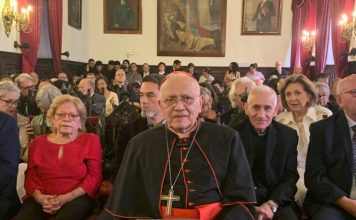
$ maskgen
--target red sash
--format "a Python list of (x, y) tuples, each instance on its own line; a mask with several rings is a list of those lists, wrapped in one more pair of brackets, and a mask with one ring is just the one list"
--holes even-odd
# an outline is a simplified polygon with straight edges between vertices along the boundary
[(166, 215), (166, 207), (162, 205), (160, 209), (161, 213), (163, 219), (185, 218), (195, 219), (206, 220), (214, 219), (217, 214), (222, 210), (222, 207), (220, 202), (215, 202), (217, 203), (206, 204), (198, 206), (197, 206), (193, 209), (188, 209), (172, 208), (172, 214), (169, 216)]

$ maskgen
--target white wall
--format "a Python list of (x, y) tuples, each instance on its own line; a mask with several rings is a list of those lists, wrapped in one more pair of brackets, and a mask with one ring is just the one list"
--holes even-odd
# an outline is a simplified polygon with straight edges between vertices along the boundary
[[(19, 50), (21, 49), (15, 49), (13, 45), (14, 43), (14, 41), (16, 41), (20, 42), (19, 38), (19, 34), (13, 27), (12, 30), (11, 34), (8, 38), (6, 35), (4, 31), (3, 23), (2, 18), (0, 18), (0, 51), (4, 51), (18, 53), (22, 52)], [(0, 0), (0, 17), (3, 17), (2, 16), (2, 11), (4, 6), (5, 0)]]
[(141, 35), (113, 34), (103, 34), (103, 1), (88, 1), (90, 17), (83, 17), (85, 22), (90, 22), (89, 33), (89, 55), (82, 58), (84, 62), (90, 57), (101, 60), (106, 63), (111, 58), (122, 60), (128, 58), (127, 55), (132, 52), (136, 54), (129, 57), (130, 60), (140, 64), (146, 62), (156, 64), (161, 61), (171, 64), (175, 58), (179, 58), (185, 66), (188, 62), (192, 62), (200, 66), (226, 66), (232, 61), (236, 61), (242, 66), (246, 66), (253, 62), (257, 62), (261, 66), (274, 66), (274, 62), (278, 59), (284, 61), (285, 66), (289, 66), (289, 51), (291, 35), (292, 14), (291, 10), (290, 1), (283, 1), (282, 27), (282, 31), (281, 35), (269, 36), (252, 36), (241, 36), (241, 30), (242, 8), (242, 0), (227, 0), (226, 49), (226, 53), (225, 57), (169, 57), (157, 56), (157, 0), (142, 0), (143, 16), (143, 27)]
[[(90, 25), (89, 18), (89, 6), (94, 2), (99, 2), (103, 3), (103, 0), (82, 0), (82, 26), (80, 30), (74, 28), (68, 25), (68, 0), (63, 0), (63, 14), (62, 45), (62, 52), (69, 51), (70, 55), (69, 60), (76, 61), (80, 61), (87, 62), (89, 55), (89, 23)], [(66, 59), (66, 57), (62, 56), (62, 59)], [(97, 16), (101, 16), (100, 12)]]
[[(117, 59), (122, 60), (128, 58), (132, 61), (141, 64), (145, 62), (156, 64), (161, 61), (171, 64), (175, 58), (179, 58), (185, 66), (188, 62), (192, 62), (199, 66), (227, 66), (231, 61), (236, 61), (242, 66), (246, 66), (253, 62), (257, 62), (261, 66), (274, 66), (275, 60), (279, 59), (284, 61), (285, 66), (289, 66), (290, 43), (291, 35), (292, 13), (290, 9), (290, 1), (283, 1), (282, 28), (281, 35), (269, 36), (265, 36), (241, 35), (242, 4), (242, 0), (227, 0), (226, 49), (226, 53), (225, 57), (169, 57), (157, 56), (157, 0), (142, 0), (143, 16), (143, 21), (142, 34), (138, 35), (134, 34), (103, 34), (103, 0), (98, 0), (82, 1), (82, 29), (78, 30), (68, 25), (68, 0), (63, 0), (63, 30), (62, 51), (70, 51), (70, 60), (86, 62), (90, 58), (101, 60), (105, 63), (110, 59)], [(0, 51), (6, 51), (19, 53), (20, 51), (13, 48), (13, 41), (19, 39), (19, 35), (14, 31), (9, 39), (5, 35), (2, 25), (0, 25)], [(0, 13), (1, 11), (5, 0), (0, 0)], [(130, 53), (134, 53), (134, 55), (127, 56)]]

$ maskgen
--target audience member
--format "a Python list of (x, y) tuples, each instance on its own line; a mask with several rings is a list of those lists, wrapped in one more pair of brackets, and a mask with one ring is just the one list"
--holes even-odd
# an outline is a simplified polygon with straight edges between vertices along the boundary
[(237, 62), (231, 62), (228, 69), (225, 74), (224, 79), (225, 84), (228, 90), (229, 89), (230, 89), (232, 82), (236, 79), (241, 77), (241, 75), (239, 71), (239, 66)]
[(15, 78), (15, 82), (18, 87), (19, 87), (20, 91), (20, 96), (19, 101), (17, 107), (17, 111), (22, 115), (27, 116), (31, 115), (32, 116), (40, 114), (40, 110), (37, 106), (35, 102), (34, 97), (35, 95), (33, 86), (34, 86), (32, 77), (28, 74), (27, 73), (23, 73), (21, 74)]
[[(98, 220), (111, 219), (116, 216), (124, 216), (130, 218), (156, 218), (225, 219), (251, 219), (251, 215), (248, 210), (249, 204), (254, 203), (255, 199), (253, 184), (247, 160), (238, 133), (227, 127), (197, 121), (198, 114), (201, 110), (202, 102), (198, 83), (189, 73), (175, 72), (167, 76), (161, 86), (160, 94), (161, 100), (161, 107), (167, 123), (165, 126), (160, 126), (150, 129), (131, 139), (129, 143), (109, 199), (104, 210), (99, 216)], [(215, 138), (205, 138), (213, 135)]]
[(245, 109), (248, 119), (233, 128), (238, 131), (241, 137), (250, 166), (250, 168), (254, 183), (257, 202), (256, 211), (258, 215), (258, 219), (298, 220), (298, 208), (294, 200), (294, 196), (297, 190), (296, 183), (299, 179), (297, 168), (297, 151), (298, 137), (295, 130), (273, 120), (277, 113), (277, 94), (269, 87), (262, 85), (252, 89), (249, 94)]
[(246, 74), (246, 76), (253, 80), (256, 79), (260, 79), (264, 81), (265, 79), (265, 77), (263, 73), (258, 71), (257, 70), (257, 63), (252, 63), (254, 64), (250, 64), (249, 69), (249, 70)]
[(118, 97), (116, 93), (109, 90), (108, 91), (107, 85), (108, 87), (108, 80), (106, 77), (102, 76), (97, 78), (95, 84), (96, 88), (100, 94), (104, 96), (106, 100), (105, 108), (105, 112), (106, 116), (109, 116), (113, 111), (115, 107), (119, 105), (119, 101)]
[[(150, 68), (148, 63), (144, 63), (142, 66), (142, 78), (143, 78), (148, 75), (150, 74)], [(141, 79), (140, 84), (142, 81)]]
[(189, 63), (187, 67), (188, 67), (188, 71), (187, 72), (193, 76), (197, 81), (199, 81), (200, 75), (199, 73), (195, 71), (195, 65), (193, 63)]
[(277, 117), (276, 120), (296, 130), (299, 136), (297, 151), (298, 149), (298, 172), (300, 177), (297, 183), (298, 190), (295, 197), (298, 204), (301, 207), (305, 198), (306, 190), (304, 183), (304, 179), (305, 165), (308, 148), (309, 138), (310, 137), (309, 128), (311, 124), (329, 116), (333, 114), (330, 110), (316, 104), (318, 96), (314, 85), (306, 76), (299, 74), (294, 74), (286, 78), (281, 88), (281, 97), (283, 106), (288, 111), (280, 113)]
[(142, 75), (136, 70), (138, 70), (137, 65), (136, 63), (131, 63), (130, 67), (130, 71), (126, 74), (126, 77), (128, 84), (136, 82), (140, 82), (141, 84), (142, 80)]
[(308, 190), (304, 204), (304, 209), (309, 219), (316, 220), (343, 220), (356, 218), (356, 172), (355, 168), (356, 148), (356, 74), (352, 74), (344, 78), (339, 84), (337, 88), (337, 96), (338, 102), (342, 110), (327, 119), (315, 123), (310, 126), (310, 140), (308, 153), (306, 162), (305, 179), (305, 183)]
[(231, 88), (228, 95), (232, 108), (233, 109), (231, 109), (221, 116), (221, 123), (225, 125), (228, 125), (237, 124), (245, 120), (246, 119), (246, 115), (244, 111), (244, 106), (247, 100), (248, 94), (251, 89), (255, 87), (255, 83), (250, 79), (247, 77), (242, 77), (237, 79), (232, 83)]
[(201, 71), (201, 74), (199, 78), (199, 83), (207, 82), (208, 83), (212, 83), (210, 82), (214, 81), (214, 77), (210, 74), (210, 69), (206, 67), (203, 67)]
[(79, 91), (81, 92), (80, 97), (84, 104), (85, 104), (86, 110), (88, 116), (97, 116), (103, 113), (104, 108), (106, 101), (105, 102), (105, 97), (94, 92), (95, 90), (95, 83), (88, 79), (82, 79), (79, 84), (78, 87)]
[(47, 118), (51, 125), (52, 132), (48, 135), (38, 136), (31, 144), (29, 151), (29, 161), (25, 179), (25, 184), (26, 194), (20, 211), (15, 218), (16, 220), (29, 219), (47, 219), (53, 215), (57, 219), (85, 219), (92, 211), (95, 205), (95, 200), (101, 181), (101, 168), (102, 156), (99, 136), (92, 134), (88, 134), (83, 132), (85, 122), (86, 112), (85, 107), (79, 98), (67, 95), (63, 95), (55, 98), (47, 113)]
[(166, 68), (166, 64), (163, 62), (159, 62), (158, 65), (158, 74), (162, 75), (166, 75), (165, 68)]
[(50, 125), (47, 121), (46, 118), (46, 114), (51, 104), (56, 97), (62, 95), (61, 91), (56, 87), (52, 85), (48, 85), (48, 86), (40, 88), (37, 93), (36, 96), (36, 102), (37, 106), (41, 109), (41, 114), (38, 114), (40, 115), (34, 117), (31, 122), (31, 126), (33, 129), (34, 135), (37, 136), (49, 133), (50, 129), (49, 130)]
[(0, 177), (0, 219), (7, 220), (12, 219), (17, 213), (21, 204), (16, 190), (16, 184), (19, 161), (20, 145), (18, 136), (19, 136), (15, 118), (6, 113), (0, 111)]
[(318, 94), (318, 104), (329, 109), (334, 114), (338, 112), (340, 110), (338, 106), (329, 101), (330, 92), (329, 85), (325, 83), (319, 82), (315, 83), (315, 84)]
[(281, 61), (276, 61), (275, 64), (275, 68), (270, 74), (268, 78), (270, 79), (273, 76), (277, 76), (278, 78), (281, 77), (286, 77), (290, 74), (287, 71), (282, 69), (283, 67), (283, 65)]
[(126, 80), (126, 75), (124, 70), (123, 69), (120, 69), (116, 70), (115, 76), (111, 86), (110, 85), (110, 90), (114, 92), (118, 95), (119, 99), (120, 100), (121, 100), (120, 95), (123, 93), (127, 93)]
[(149, 128), (158, 126), (165, 123), (162, 111), (159, 104), (160, 100), (160, 84), (164, 76), (156, 74), (151, 74), (143, 79), (142, 85), (140, 89), (140, 100), (141, 118), (138, 119), (119, 128), (118, 134), (117, 141), (115, 145), (115, 156), (113, 166), (113, 172), (112, 181), (114, 182), (115, 178), (117, 174), (124, 154), (128, 143), (133, 137), (145, 130), (149, 129)]

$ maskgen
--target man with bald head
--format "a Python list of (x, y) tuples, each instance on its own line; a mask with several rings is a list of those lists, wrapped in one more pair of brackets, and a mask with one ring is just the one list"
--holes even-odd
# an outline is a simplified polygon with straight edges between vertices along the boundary
[(83, 78), (79, 83), (78, 88), (81, 94), (79, 95), (81, 99), (85, 105), (87, 110), (87, 115), (90, 116), (97, 116), (101, 114), (104, 110), (105, 103), (106, 101), (105, 97), (96, 93), (95, 92), (95, 86), (94, 82), (87, 78)]
[(356, 219), (356, 119), (356, 74), (352, 74), (343, 79), (337, 86), (337, 100), (342, 110), (328, 118), (312, 124), (310, 127), (310, 140), (306, 162), (305, 179), (305, 184), (308, 189), (304, 203), (304, 208), (309, 219), (322, 220)]
[(249, 205), (255, 203), (255, 198), (252, 180), (242, 143), (237, 132), (227, 127), (201, 122), (197, 118), (202, 106), (203, 99), (197, 82), (190, 74), (183, 72), (173, 72), (166, 77), (161, 86), (160, 93), (160, 104), (167, 124), (147, 130), (136, 136), (130, 141), (125, 154), (111, 194), (104, 210), (97, 219), (136, 218), (152, 218), (156, 219), (167, 218), (213, 219), (254, 219), (249, 210)]
[(256, 216), (259, 219), (297, 220), (297, 206), (294, 200), (294, 196), (297, 190), (296, 183), (299, 178), (297, 167), (297, 147), (298, 139), (296, 131), (280, 123), (273, 120), (277, 112), (277, 95), (270, 87), (262, 85), (252, 89), (249, 95), (245, 108), (245, 112), (248, 117), (245, 121), (233, 127), (235, 128), (241, 135), (247, 158), (249, 162), (257, 199), (256, 212)]

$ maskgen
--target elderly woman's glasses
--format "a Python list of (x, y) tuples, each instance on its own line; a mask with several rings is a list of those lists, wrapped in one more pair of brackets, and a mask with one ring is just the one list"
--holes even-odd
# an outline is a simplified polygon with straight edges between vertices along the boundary
[(1, 101), (6, 102), (4, 103), (8, 106), (15, 105), (15, 107), (18, 103), (18, 100), (5, 100), (0, 98)]
[(55, 115), (58, 119), (62, 120), (66, 118), (67, 117), (72, 121), (77, 119), (81, 116), (79, 114), (69, 113), (55, 113)]

